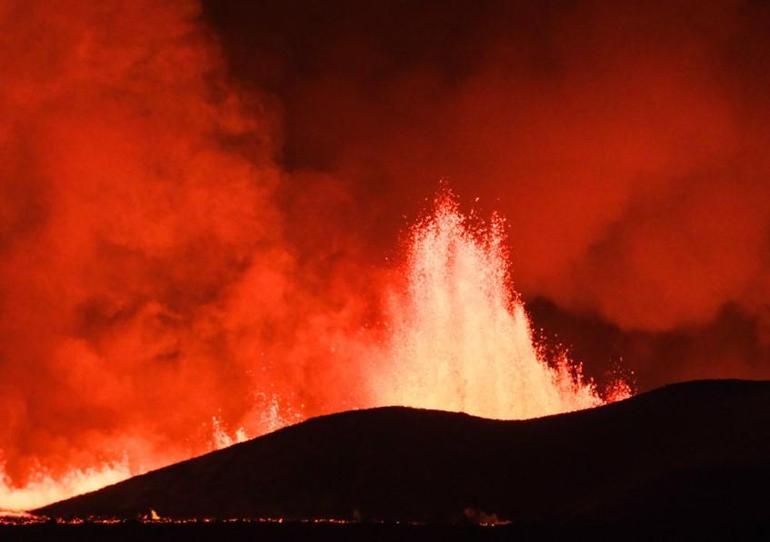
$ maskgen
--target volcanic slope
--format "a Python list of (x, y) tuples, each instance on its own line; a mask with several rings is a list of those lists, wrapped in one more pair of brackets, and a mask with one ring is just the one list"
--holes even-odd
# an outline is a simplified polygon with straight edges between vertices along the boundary
[(395, 407), (346, 412), (313, 419), (240, 444), (145, 474), (103, 489), (44, 507), (34, 513), (63, 518), (95, 516), (133, 518), (153, 510), (165, 518), (327, 518), (397, 521), (452, 522), (496, 518), (518, 522), (643, 521), (707, 517), (730, 521), (768, 518), (767, 499), (754, 497), (770, 486), (770, 382), (724, 381), (695, 381), (669, 386), (599, 408), (527, 421), (503, 421), (482, 419), (463, 414)]

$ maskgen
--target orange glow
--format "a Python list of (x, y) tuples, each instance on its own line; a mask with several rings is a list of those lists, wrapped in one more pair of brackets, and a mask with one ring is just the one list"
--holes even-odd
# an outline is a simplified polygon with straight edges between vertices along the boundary
[(4, 470), (0, 469), (0, 511), (22, 511), (31, 509), (72, 496), (96, 490), (100, 488), (129, 478), (132, 474), (125, 463), (107, 464), (100, 467), (81, 470), (77, 469), (70, 470), (62, 476), (54, 478), (43, 472), (37, 472), (23, 488), (13, 487)]

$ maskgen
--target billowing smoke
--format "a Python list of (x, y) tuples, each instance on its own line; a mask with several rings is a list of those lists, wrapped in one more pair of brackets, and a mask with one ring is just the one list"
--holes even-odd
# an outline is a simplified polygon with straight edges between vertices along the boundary
[(301, 11), (277, 2), (253, 10), (230, 2), (205, 2), (209, 16), (225, 40), (232, 71), (241, 80), (279, 96), (286, 114), (283, 161), (296, 170), (322, 171), (348, 185), (357, 208), (362, 209), (358, 234), (386, 252), (395, 234), (435, 190), (435, 179), (446, 179), (464, 203), (478, 200), (477, 209), (499, 211), (507, 218), (514, 278), (539, 324), (558, 333), (584, 359), (588, 370), (606, 370), (623, 358), (643, 388), (673, 380), (703, 376), (770, 377), (768, 330), (770, 239), (770, 166), (765, 153), (770, 140), (768, 6), (749, 1), (701, 2), (539, 2), (486, 0), (479, 2), (383, 2), (365, 6), (351, 0), (335, 11), (320, 2), (308, 2)]
[(208, 449), (214, 415), (223, 421), (215, 430), (234, 432), (242, 426), (253, 434), (322, 407), (332, 380), (345, 386), (344, 378), (332, 372), (318, 345), (328, 327), (343, 333), (346, 305), (319, 310), (332, 296), (298, 289), (301, 263), (285, 241), (276, 190), (281, 174), (273, 161), (274, 121), (257, 94), (244, 96), (226, 78), (222, 56), (194, 1), (76, 2), (3, 2), (0, 10), (2, 85), (0, 92), (0, 191), (0, 283), (0, 460), (12, 482), (21, 485), (44, 470), (53, 475), (123, 460), (133, 472)]

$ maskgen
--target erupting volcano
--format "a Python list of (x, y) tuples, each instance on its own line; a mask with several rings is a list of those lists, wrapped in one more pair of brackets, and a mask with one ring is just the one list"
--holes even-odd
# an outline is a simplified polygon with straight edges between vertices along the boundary
[[(356, 0), (101, 0), (0, 0), (0, 498), (0, 508), (33, 515), (111, 513), (131, 518), (222, 519), (241, 513), (307, 520), (468, 522), (545, 521), (549, 493), (564, 491), (564, 521), (604, 507), (615, 496), (656, 495), (679, 511), (678, 499), (698, 494), (703, 473), (751, 471), (743, 488), (764, 477), (760, 451), (770, 450), (770, 437), (750, 427), (766, 420), (766, 386), (746, 382), (770, 378), (770, 44), (770, 8), (752, 0), (716, 1)], [(539, 468), (509, 467), (503, 480), (494, 478), (507, 454), (473, 447), (463, 428), (478, 434), (485, 447), (515, 453)], [(718, 421), (730, 437), (710, 439), (708, 428)], [(623, 424), (644, 425), (645, 444)], [(548, 472), (558, 473), (548, 491), (538, 485)], [(245, 477), (224, 472), (234, 457)], [(425, 492), (422, 499), (402, 497), (406, 487)], [(531, 488), (514, 498), (520, 480)], [(695, 424), (680, 435), (675, 424)]]
[[(444, 193), (435, 201), (433, 213), (411, 228), (403, 273), (407, 278), (405, 287), (391, 291), (385, 340), (378, 344), (358, 345), (357, 350), (378, 360), (378, 366), (369, 372), (365, 388), (371, 391), (367, 402), (358, 407), (407, 406), (461, 412), (498, 419), (525, 419), (597, 406), (604, 403), (593, 383), (584, 381), (580, 366), (572, 364), (564, 353), (549, 362), (544, 351), (534, 342), (530, 322), (518, 295), (512, 290), (504, 246), (503, 221), (495, 217), (489, 225), (478, 224), (474, 227), (461, 213), (452, 194)], [(41, 472), (25, 487), (15, 489), (5, 476), (0, 483), (0, 509), (19, 510), (33, 508), (117, 482), (133, 474), (125, 464), (95, 466), (86, 470), (71, 471), (56, 480)], [(212, 423), (214, 448), (222, 448), (247, 439), (241, 427), (232, 436), (223, 430), (216, 416)], [(623, 399), (629, 395), (628, 387), (621, 382), (608, 391), (608, 400)], [(281, 428), (280, 421), (271, 428)]]

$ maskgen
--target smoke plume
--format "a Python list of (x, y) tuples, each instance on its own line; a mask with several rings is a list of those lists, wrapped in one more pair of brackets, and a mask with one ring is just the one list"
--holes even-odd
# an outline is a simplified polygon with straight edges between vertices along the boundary
[[(445, 179), (465, 203), (477, 201), (476, 210), (496, 210), (507, 218), (514, 281), (543, 328), (558, 327), (560, 337), (577, 352), (589, 371), (608, 369), (622, 358), (644, 388), (674, 380), (707, 376), (769, 377), (767, 267), (770, 262), (770, 167), (765, 150), (769, 142), (770, 43), (764, 30), (770, 19), (768, 7), (751, 1), (697, 2), (527, 2), (486, 0), (479, 2), (343, 2), (333, 11), (322, 2), (304, 2), (302, 11), (274, 2), (255, 10), (232, 2), (205, 2), (207, 14), (224, 39), (232, 73), (245, 83), (278, 96), (285, 112), (282, 162), (295, 171), (324, 172), (348, 188), (355, 207), (361, 210), (356, 231), (376, 253), (386, 253), (406, 218), (414, 216), (432, 194), (437, 179)], [(719, 349), (708, 346), (720, 335)]]
[(8, 476), (20, 484), (40, 466), (55, 475), (65, 468), (84, 468), (128, 454), (136, 470), (199, 450), (212, 415), (243, 415), (246, 406), (273, 399), (270, 391), (255, 383), (267, 381), (266, 375), (249, 375), (243, 360), (270, 354), (240, 347), (245, 338), (278, 335), (273, 327), (287, 315), (284, 306), (292, 260), (282, 241), (280, 217), (273, 202), (279, 173), (271, 159), (271, 120), (253, 95), (244, 115), (245, 99), (226, 81), (220, 50), (200, 19), (200, 10), (194, 1), (167, 2), (4, 2), (0, 15), (4, 43), (0, 57), (4, 75), (0, 104), (4, 121), (0, 133), (2, 207), (0, 211), (0, 305), (0, 447)]

